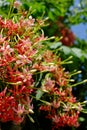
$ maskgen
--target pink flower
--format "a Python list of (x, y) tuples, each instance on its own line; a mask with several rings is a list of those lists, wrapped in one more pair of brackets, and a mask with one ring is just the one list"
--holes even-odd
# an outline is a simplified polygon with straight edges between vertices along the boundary
[(6, 38), (7, 37), (2, 37), (2, 35), (0, 35), (0, 44), (4, 43)]
[(59, 123), (60, 121), (60, 117), (57, 116), (59, 115), (55, 115), (52, 117), (52, 121), (56, 123)]
[(52, 103), (52, 106), (57, 109), (58, 108), (60, 107), (60, 101), (58, 100), (59, 101), (54, 100)]
[(25, 109), (23, 104), (23, 106), (20, 104), (18, 104), (18, 108), (17, 109), (13, 108), (13, 109), (20, 118), (24, 113)]
[(49, 77), (48, 79), (46, 79), (44, 84), (43, 85), (41, 89), (43, 90), (41, 91), (47, 92), (52, 91), (55, 85), (55, 81), (50, 79)]
[(21, 4), (22, 3), (16, 0), (14, 3), (14, 8), (19, 8)]
[(31, 100), (27, 95), (26, 97), (26, 101), (24, 101), (24, 103), (26, 107), (25, 113), (29, 114), (32, 113), (30, 114), (34, 113), (33, 110), (32, 98)]

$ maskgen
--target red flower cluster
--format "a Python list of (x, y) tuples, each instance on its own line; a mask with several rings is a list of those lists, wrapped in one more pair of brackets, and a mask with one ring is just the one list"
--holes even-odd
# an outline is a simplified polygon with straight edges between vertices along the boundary
[[(46, 36), (45, 38), (43, 33), (41, 34), (40, 26), (40, 22), (36, 22), (31, 15), (29, 18), (23, 17), (19, 18), (19, 19), (16, 23), (14, 19), (12, 20), (5, 20), (0, 17), (0, 71), (0, 120), (3, 122), (12, 121), (18, 124), (22, 122), (27, 114), (33, 113), (33, 109), (34, 105), (33, 102), (33, 98), (41, 101), (39, 105), (40, 106), (38, 112), (43, 110), (44, 111), (48, 112), (47, 116), (45, 116), (51, 120), (52, 120), (53, 128), (53, 129), (66, 126), (78, 126), (78, 116), (81, 109), (81, 107), (79, 103), (77, 103), (75, 98), (72, 94), (72, 89), (70, 86), (69, 80), (70, 78), (68, 73), (64, 71), (63, 67), (61, 65), (61, 59), (57, 56), (51, 51), (46, 49), (46, 45), (42, 44), (46, 41), (44, 40), (48, 40)], [(39, 79), (38, 74), (38, 73), (44, 75), (43, 78)], [(37, 86), (38, 83), (38, 88)]]
[(81, 110), (82, 109), (80, 104), (76, 102), (76, 98), (72, 95), (72, 89), (69, 85), (68, 79), (69, 81), (69, 75), (65, 72), (63, 70), (59, 64), (55, 66), (55, 70), (50, 73), (53, 75), (49, 75), (52, 77), (46, 76), (46, 79), (43, 81), (41, 89), (43, 89), (41, 90), (45, 92), (48, 93), (43, 96), (42, 95), (42, 99), (47, 99), (48, 102), (50, 102), (50, 104), (41, 105), (39, 109), (41, 110), (39, 111), (44, 111), (48, 112), (48, 115), (46, 115), (46, 119), (47, 118), (51, 120), (52, 120), (53, 126), (53, 130), (56, 128), (57, 129), (61, 128), (59, 127), (72, 126), (77, 127), (79, 126), (78, 121), (79, 114)]
[(75, 40), (75, 36), (72, 31), (67, 28), (63, 27), (60, 31), (61, 34), (63, 38), (61, 40), (62, 43), (67, 46), (72, 46)]
[(33, 39), (33, 35), (29, 33), (34, 33), (30, 31), (33, 29), (34, 20), (33, 18), (25, 19), (20, 19), (19, 22), (15, 23), (11, 20), (3, 20), (0, 16), (0, 30), (1, 34), (0, 39), (0, 84), (0, 92), (1, 90), (0, 97), (0, 119), (2, 122), (11, 121), (11, 120), (15, 122), (16, 123), (21, 123), (23, 120), (25, 115), (30, 113), (33, 112), (32, 100), (30, 99), (30, 95), (33, 91), (32, 87), (34, 86), (34, 81), (32, 77), (33, 73), (33, 71), (35, 71), (32, 66), (33, 60), (34, 60), (33, 57), (37, 52), (36, 48), (32, 46), (34, 46), (34, 41), (38, 36), (37, 37)]

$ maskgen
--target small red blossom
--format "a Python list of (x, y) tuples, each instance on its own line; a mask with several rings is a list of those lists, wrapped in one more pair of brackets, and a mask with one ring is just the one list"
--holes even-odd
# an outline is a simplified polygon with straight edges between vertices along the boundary
[(49, 113), (50, 109), (51, 109), (49, 105), (47, 106), (48, 105), (44, 106), (40, 106), (39, 110), (44, 111), (48, 111)]

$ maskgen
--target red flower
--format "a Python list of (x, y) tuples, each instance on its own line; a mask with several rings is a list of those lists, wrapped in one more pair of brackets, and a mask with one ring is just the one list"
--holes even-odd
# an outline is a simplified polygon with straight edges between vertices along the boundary
[(61, 29), (61, 31), (60, 31), (63, 38), (61, 40), (62, 43), (67, 46), (72, 46), (75, 40), (75, 36), (72, 31), (71, 31), (67, 28), (63, 27), (65, 28)]

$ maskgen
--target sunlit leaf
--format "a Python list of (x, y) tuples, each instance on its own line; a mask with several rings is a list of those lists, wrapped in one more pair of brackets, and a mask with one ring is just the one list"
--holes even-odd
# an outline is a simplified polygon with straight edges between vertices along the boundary
[(61, 46), (63, 44), (60, 42), (56, 42), (50, 45), (50, 49), (55, 49)]
[(82, 122), (86, 121), (85, 120), (85, 118), (83, 117), (79, 117), (79, 121)]
[(78, 57), (79, 58), (81, 58), (83, 56), (82, 53), (81, 49), (77, 48), (76, 49), (75, 47), (71, 49), (73, 54), (74, 55)]
[(61, 49), (62, 51), (63, 49), (64, 54), (67, 55), (71, 53), (71, 48), (70, 48), (66, 46), (62, 46)]
[(39, 100), (42, 96), (44, 93), (44, 92), (39, 89), (38, 89), (36, 93), (36, 99)]

